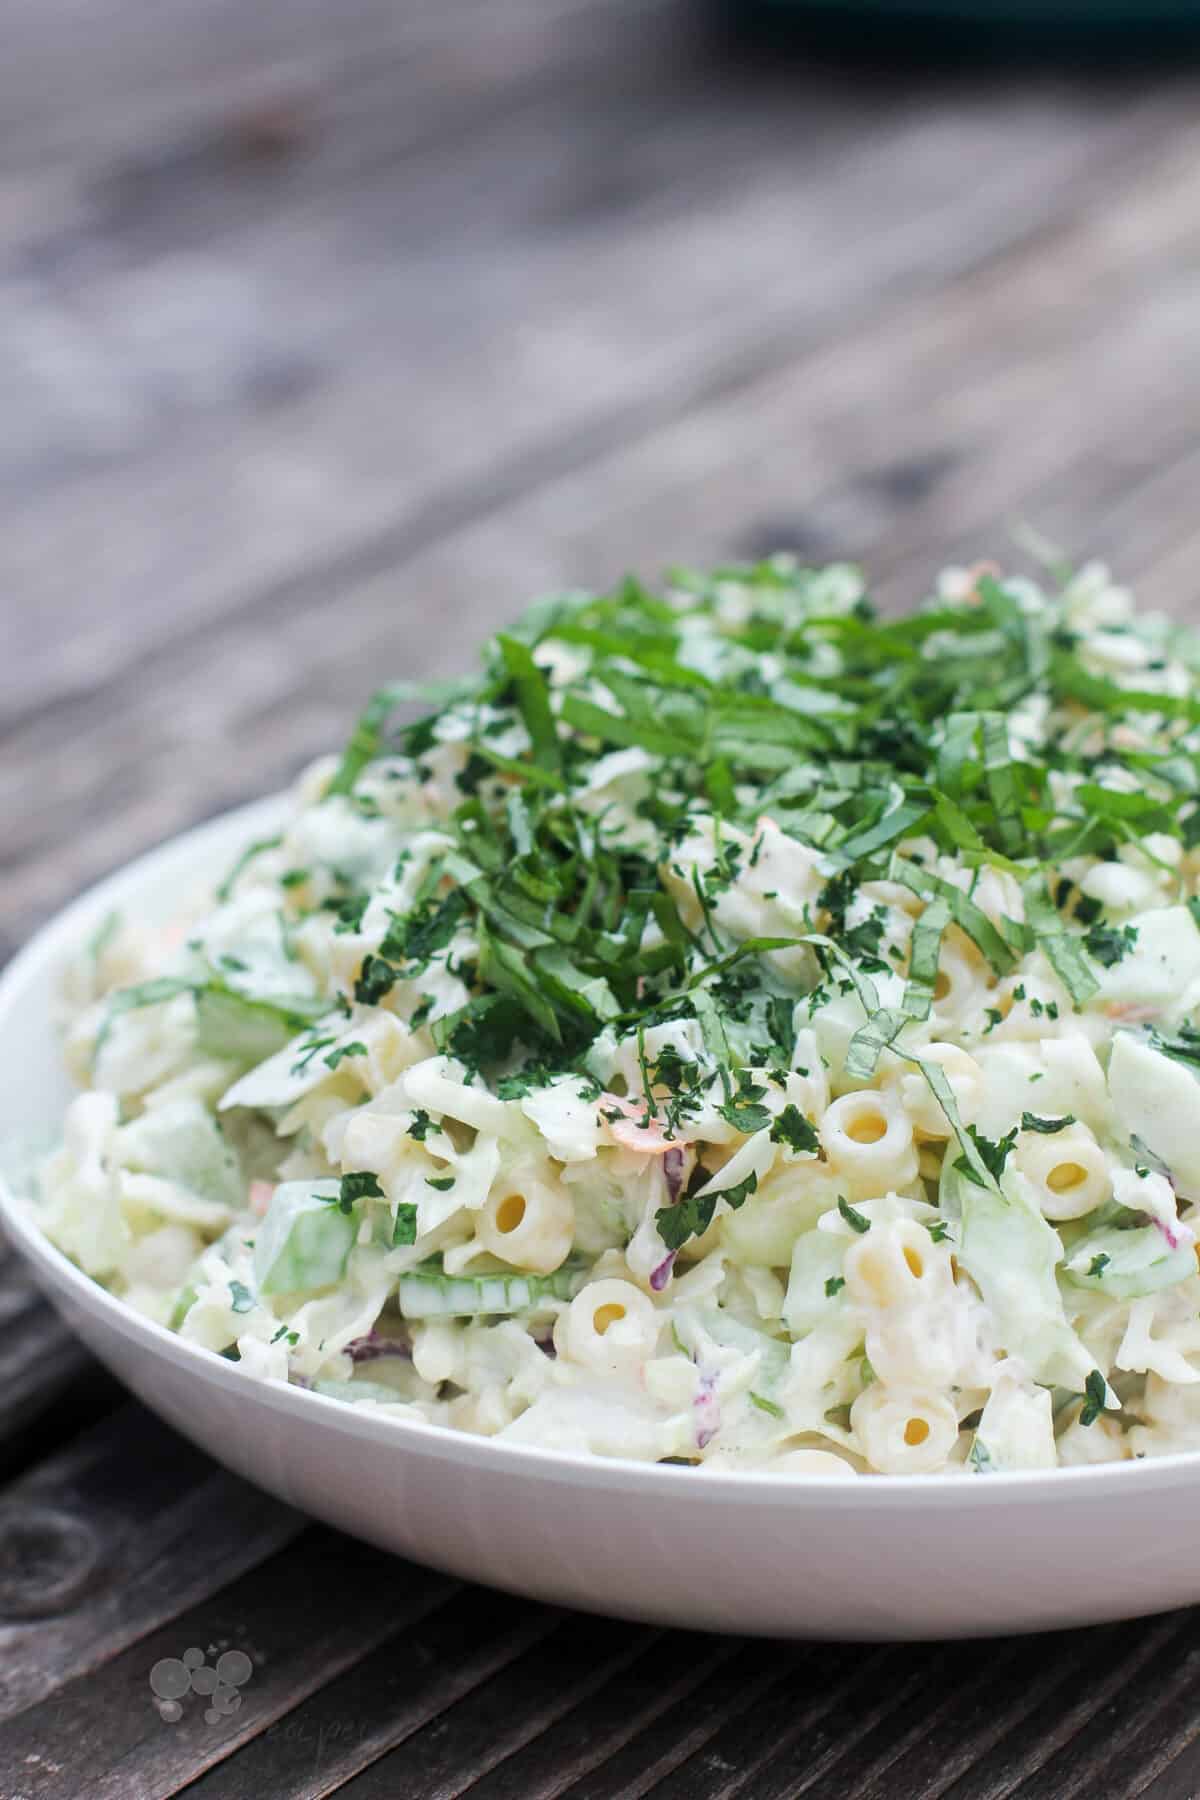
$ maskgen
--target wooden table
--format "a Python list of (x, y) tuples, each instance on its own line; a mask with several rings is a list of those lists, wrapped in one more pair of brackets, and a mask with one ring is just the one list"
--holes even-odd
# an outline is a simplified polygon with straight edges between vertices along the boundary
[[(168, 833), (282, 782), (340, 734), (380, 675), (446, 672), (533, 591), (775, 546), (866, 560), (887, 603), (917, 596), (942, 558), (1011, 555), (1011, 525), (1023, 519), (1079, 556), (1100, 553), (1166, 607), (1193, 608), (1200, 533), (1196, 335), (1200, 290), (1200, 83), (1193, 74), (891, 76), (730, 52), (690, 7), (645, 0), (461, 0), (455, 9), (359, 0), (307, 9), (234, 0), (92, 0), (74, 7), (8, 0), (0, 81), (1, 950), (7, 952), (77, 888)], [(0, 1270), (0, 1796), (47, 1800), (294, 1796), (744, 1800), (1183, 1798), (1200, 1791), (1200, 1627), (1190, 1614), (1049, 1638), (914, 1648), (783, 1646), (677, 1635), (549, 1612), (392, 1561), (286, 1512), (169, 1433), (88, 1361), (9, 1261)], [(150, 1704), (153, 1664), (224, 1643), (255, 1665), (238, 1714), (166, 1724)]]

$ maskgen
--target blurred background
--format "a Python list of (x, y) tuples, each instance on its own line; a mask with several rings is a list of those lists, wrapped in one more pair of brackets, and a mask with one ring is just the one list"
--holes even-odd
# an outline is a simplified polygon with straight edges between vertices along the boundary
[[(926, 0), (924, 21), (881, 1), (796, 11), (783, 0), (717, 11), (678, 0), (296, 0), (7, 0), (0, 82), (0, 819), (0, 959), (74, 889), (175, 829), (277, 785), (342, 735), (365, 693), (383, 677), (457, 669), (482, 635), (547, 586), (605, 583), (627, 568), (794, 548), (807, 558), (862, 558), (887, 605), (917, 598), (943, 559), (1011, 556), (1011, 527), (1024, 520), (1078, 558), (1105, 555), (1157, 605), (1194, 606), (1200, 462), (1200, 84), (1183, 49), (1196, 8), (1160, 0), (1176, 33), (1089, 35), (1070, 0), (1025, 0), (1025, 35), (988, 28), (988, 1)], [(1099, 0), (1088, 16), (1128, 24)]]

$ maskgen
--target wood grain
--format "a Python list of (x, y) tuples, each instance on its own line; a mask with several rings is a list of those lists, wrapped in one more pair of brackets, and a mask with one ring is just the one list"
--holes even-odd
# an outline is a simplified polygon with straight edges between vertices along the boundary
[(17, 1622), (0, 1615), (0, 1720), (19, 1712), (90, 1672), (132, 1643), (197, 1603), (297, 1536), (303, 1525), (297, 1514), (226, 1473), (138, 1407), (131, 1405), (70, 1441), (0, 1493), (0, 1506), (47, 1507), (82, 1521), (93, 1535), (98, 1553), (95, 1579), (70, 1607)]
[[(342, 1790), (349, 1779), (407, 1740), (469, 1693), (491, 1681), (522, 1653), (550, 1638), (561, 1617), (552, 1611), (479, 1590), (455, 1598), (381, 1643), (344, 1675), (327, 1682), (308, 1700), (255, 1738), (232, 1765), (221, 1764), (188, 1791), (190, 1800), (255, 1800), (266, 1791), (280, 1791), (309, 1800)], [(420, 1752), (406, 1748), (400, 1765), (421, 1768)]]
[[(446, 1597), (454, 1585), (446, 1578), (386, 1557), (316, 1528), (306, 1534), (300, 1549), (275, 1555), (194, 1606), (176, 1607), (171, 1622), (106, 1660), (101, 1669), (0, 1725), (0, 1768), (23, 1768), (26, 1800), (76, 1800), (85, 1792), (96, 1800), (152, 1800), (170, 1794), (286, 1714), (315, 1688), (335, 1678), (390, 1634), (403, 1631)], [(167, 1730), (155, 1707), (148, 1676), (157, 1661), (211, 1645), (245, 1651), (254, 1666), (241, 1709), (214, 1725), (195, 1696), (181, 1719)], [(53, 1763), (43, 1753), (53, 1743)]]
[[(11, 0), (0, 93), (0, 957), (82, 884), (172, 831), (278, 784), (334, 742), (380, 675), (447, 672), (533, 593), (671, 562), (794, 547), (809, 558), (862, 557), (885, 606), (919, 596), (941, 559), (1011, 555), (1013, 521), (1026, 520), (1079, 556), (1098, 552), (1175, 614), (1197, 616), (1200, 75), (903, 74), (734, 55), (685, 0), (463, 0), (453, 10), (345, 0), (336, 9), (214, 0)], [(1200, 1647), (1192, 1614), (1041, 1639), (918, 1648), (751, 1644), (578, 1619), (448, 1582), (316, 1529), (230, 1476), (115, 1394), (11, 1262), (0, 1263), (0, 1800), (381, 1796), (389, 1800), (794, 1800), (1184, 1800), (1200, 1786)], [(249, 1647), (257, 1665), (242, 1708), (226, 1725), (159, 1719), (147, 1683), (155, 1658), (224, 1639)], [(41, 1580), (58, 1610), (21, 1617)]]

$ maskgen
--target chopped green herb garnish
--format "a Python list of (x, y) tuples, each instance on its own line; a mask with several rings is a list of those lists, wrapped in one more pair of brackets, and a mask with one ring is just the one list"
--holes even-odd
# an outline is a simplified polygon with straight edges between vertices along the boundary
[(354, 997), (357, 1002), (366, 1005), (378, 1005), (390, 992), (400, 977), (400, 970), (380, 956), (369, 953), (364, 959), (354, 987)]
[(689, 1182), (689, 1190), (672, 1206), (659, 1209), (655, 1216), (658, 1232), (668, 1250), (678, 1250), (689, 1238), (702, 1236), (714, 1219), (718, 1200), (724, 1200), (731, 1208), (738, 1209), (758, 1187), (757, 1177), (753, 1172), (743, 1181), (721, 1191), (701, 1196), (698, 1190), (712, 1178), (698, 1163), (693, 1176), (696, 1188)]
[(1135, 947), (1138, 937), (1138, 929), (1130, 925), (1116, 927), (1097, 925), (1086, 931), (1083, 941), (1090, 955), (1105, 967), (1110, 967), (1117, 963)]
[(414, 1112), (412, 1120), (408, 1128), (408, 1135), (418, 1141), (424, 1142), (430, 1131), (440, 1133), (444, 1130), (440, 1123), (432, 1119), (427, 1111), (419, 1108)]
[(1085, 1382), (1084, 1403), (1079, 1414), (1078, 1424), (1086, 1427), (1091, 1426), (1100, 1415), (1105, 1406), (1107, 1385), (1104, 1377), (1100, 1370), (1092, 1370)]
[(1020, 1130), (1050, 1135), (1060, 1132), (1076, 1122), (1075, 1116), (1070, 1114), (1055, 1118), (1039, 1116), (1025, 1110), (1021, 1115)]
[(409, 1025), (412, 1030), (416, 1030), (426, 1023), (433, 1009), (434, 1003), (433, 996), (423, 995), (409, 1017)]
[[(991, 1140), (979, 1133), (974, 1126), (966, 1126), (967, 1134), (987, 1173), (998, 1183), (1008, 1158), (1016, 1142), (1017, 1128), (1013, 1128), (998, 1141)], [(977, 1185), (985, 1185), (970, 1158), (965, 1153), (954, 1162), (955, 1169)]]
[(355, 1203), (364, 1198), (384, 1198), (384, 1193), (377, 1175), (369, 1171), (348, 1173), (341, 1177), (339, 1194), (328, 1202), (336, 1206), (344, 1213), (350, 1214)]
[(865, 1215), (847, 1202), (844, 1196), (839, 1196), (837, 1202), (837, 1209), (840, 1215), (855, 1233), (862, 1234), (869, 1230), (871, 1222)]
[(770, 1135), (772, 1141), (785, 1144), (797, 1153), (820, 1151), (819, 1139), (815, 1128), (794, 1103), (788, 1103), (771, 1126)]
[(417, 1235), (417, 1206), (413, 1203), (404, 1202), (397, 1205), (396, 1214), (393, 1227), (392, 1242), (393, 1247), (404, 1247), (415, 1243)]

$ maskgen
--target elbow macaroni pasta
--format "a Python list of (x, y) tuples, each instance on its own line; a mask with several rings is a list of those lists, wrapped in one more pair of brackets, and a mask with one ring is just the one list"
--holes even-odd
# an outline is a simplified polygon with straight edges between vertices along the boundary
[(574, 1239), (574, 1211), (570, 1194), (541, 1180), (527, 1179), (518, 1188), (504, 1183), (494, 1186), (479, 1213), (475, 1229), (481, 1246), (512, 1266), (546, 1275), (559, 1267), (568, 1256)]

